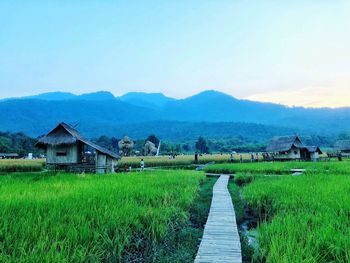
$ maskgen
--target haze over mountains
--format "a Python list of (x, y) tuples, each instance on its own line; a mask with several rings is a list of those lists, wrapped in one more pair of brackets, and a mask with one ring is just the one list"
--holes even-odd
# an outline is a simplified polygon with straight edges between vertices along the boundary
[(249, 137), (249, 133), (259, 134), (264, 137), (289, 133), (329, 135), (334, 135), (350, 129), (350, 108), (340, 108), (336, 109), (322, 108), (314, 109), (298, 107), (288, 107), (278, 104), (257, 102), (237, 99), (229, 95), (217, 91), (209, 90), (184, 99), (176, 99), (167, 97), (160, 93), (145, 93), (131, 92), (119, 97), (104, 91), (93, 93), (78, 95), (60, 92), (48, 93), (27, 97), (0, 100), (0, 130), (15, 132), (20, 131), (32, 136), (39, 136), (45, 133), (59, 122), (63, 121), (75, 125), (85, 134), (90, 137), (96, 137), (101, 135), (116, 136), (121, 136), (127, 133), (131, 136), (141, 137), (151, 133), (160, 133), (168, 139), (173, 139), (186, 136), (185, 131), (188, 130), (188, 137), (200, 135), (206, 135), (213, 138), (218, 137), (243, 136)]

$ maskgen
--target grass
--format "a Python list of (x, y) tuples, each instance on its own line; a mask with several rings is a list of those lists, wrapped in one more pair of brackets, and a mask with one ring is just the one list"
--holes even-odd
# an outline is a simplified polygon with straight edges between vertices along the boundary
[[(150, 156), (127, 157), (123, 157), (118, 163), (119, 168), (122, 170), (126, 167), (139, 168), (141, 158), (143, 158), (145, 162), (146, 167), (168, 167), (170, 168), (175, 167), (184, 168), (187, 166), (195, 164), (194, 159), (194, 155), (179, 155), (175, 159), (171, 159), (167, 156), (158, 156), (160, 157)], [(15, 172), (35, 172), (42, 171), (45, 165), (45, 159), (26, 160), (22, 159), (17, 159), (15, 160), (0, 160), (0, 172), (4, 173)], [(221, 163), (229, 162), (230, 158), (228, 154), (208, 154), (197, 157), (199, 158), (198, 163), (201, 164), (205, 164), (210, 162)], [(243, 155), (245, 159), (249, 158), (248, 154)]]
[[(0, 262), (129, 262), (133, 261), (152, 262), (191, 262), (197, 249), (195, 240), (202, 234), (197, 228), (197, 224), (202, 224), (210, 204), (208, 194), (211, 190), (213, 182), (207, 179), (200, 173), (189, 171), (159, 171), (138, 173), (99, 175), (88, 175), (37, 173), (16, 173), (0, 176)], [(192, 244), (192, 248), (187, 248), (187, 244)]]
[(322, 173), (337, 174), (345, 174), (349, 173), (350, 169), (350, 160), (346, 160), (342, 162), (337, 161), (319, 162), (301, 162), (297, 161), (283, 162), (274, 162), (244, 163), (222, 164), (217, 164), (210, 166), (205, 169), (206, 172), (215, 173), (248, 173), (271, 174), (289, 174), (291, 169), (306, 169), (308, 173), (318, 173), (322, 170)]
[(205, 224), (206, 223), (210, 208), (212, 196), (212, 189), (216, 181), (216, 178), (205, 178), (202, 182), (200, 188), (196, 197), (192, 204), (190, 211), (190, 219), (187, 224), (179, 226), (176, 237), (171, 239), (167, 238), (167, 242), (166, 249), (162, 249), (162, 255), (157, 257), (154, 262), (193, 262), (197, 253), (198, 247), (200, 243), (200, 239), (202, 238)]
[(346, 175), (331, 175), (319, 174), (317, 175), (306, 175), (297, 177), (287, 176), (279, 178), (261, 178), (256, 180), (243, 189), (243, 197), (250, 209), (256, 213), (263, 223), (259, 227), (260, 259), (269, 262), (350, 262), (350, 177)]
[[(245, 205), (241, 197), (241, 192), (240, 188), (237, 184), (232, 182), (232, 178), (228, 186), (228, 187), (234, 206), (237, 224), (240, 225), (238, 224), (244, 223), (243, 222), (245, 218)], [(239, 228), (240, 233), (240, 237), (242, 253), (242, 258), (243, 262), (251, 262), (253, 258), (254, 250), (254, 248), (250, 247), (248, 243), (247, 237), (242, 233), (240, 229)]]
[(4, 173), (13, 172), (35, 172), (42, 171), (45, 163), (43, 159), (28, 160), (20, 159), (2, 159), (4, 160), (0, 160), (0, 172)]
[[(0, 176), (0, 262), (192, 262), (197, 251), (198, 241), (202, 234), (211, 202), (212, 189), (215, 179), (204, 177), (202, 173), (178, 170), (158, 171), (121, 174), (95, 175), (58, 174), (50, 173), (11, 173)], [(235, 178), (230, 183), (229, 188), (235, 207), (238, 223), (243, 221), (247, 212), (259, 219), (258, 232), (258, 252), (248, 246), (243, 235), (241, 239), (245, 262), (350, 262), (350, 161), (332, 161), (315, 163), (297, 162), (271, 163), (217, 164), (207, 168), (207, 172), (236, 173)], [(192, 156), (180, 156), (171, 161), (166, 157), (148, 157), (145, 162), (149, 165), (159, 166), (166, 165), (170, 162), (175, 166), (182, 162), (192, 163)], [(202, 158), (203, 163), (214, 159), (218, 162), (228, 162), (229, 155), (209, 155)], [(289, 176), (291, 168), (303, 168), (308, 171), (302, 176)], [(122, 160), (138, 165), (139, 157), (129, 157)], [(0, 167), (6, 163), (0, 160)], [(24, 160), (19, 160), (22, 167)]]
[[(229, 187), (235, 206), (238, 223), (243, 220), (242, 211), (246, 210), (259, 219), (258, 234), (259, 249), (253, 258), (248, 258), (254, 254), (242, 243), (244, 251), (246, 262), (296, 262), (350, 262), (350, 178), (348, 174), (350, 170), (350, 162), (343, 162), (307, 163), (300, 162), (218, 165), (209, 168), (221, 171), (238, 172), (234, 180)], [(281, 174), (286, 173), (292, 168), (305, 168), (308, 172), (300, 176), (283, 175), (279, 176), (263, 176), (269, 173), (274, 174)]]
[[(151, 156), (141, 157), (124, 157), (120, 160), (118, 164), (122, 168), (126, 166), (130, 166), (134, 168), (140, 168), (140, 161), (142, 157), (145, 162), (146, 167), (154, 167), (163, 166), (167, 167), (182, 166), (186, 166), (194, 164), (194, 155), (178, 155), (175, 159), (171, 159), (167, 156), (162, 156), (154, 157), (156, 156), (149, 157)], [(205, 164), (210, 162), (221, 163), (226, 163), (230, 161), (230, 154), (205, 154), (207, 155), (198, 156), (198, 164)], [(245, 154), (243, 156), (246, 161), (249, 157), (249, 155)], [(237, 154), (236, 157), (236, 162), (237, 160)]]

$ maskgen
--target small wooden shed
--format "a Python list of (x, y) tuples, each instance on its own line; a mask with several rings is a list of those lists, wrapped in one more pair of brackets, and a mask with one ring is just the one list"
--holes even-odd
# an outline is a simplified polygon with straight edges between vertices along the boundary
[(114, 172), (114, 168), (120, 158), (119, 155), (92, 142), (84, 138), (76, 129), (69, 125), (62, 122), (45, 136), (40, 138), (36, 146), (46, 150), (46, 164), (49, 169), (57, 169), (75, 172), (85, 172), (108, 173)]
[(266, 152), (270, 152), (274, 160), (300, 160), (301, 158), (301, 149), (303, 146), (301, 141), (299, 137), (297, 136), (282, 136), (278, 137), (274, 137), (270, 142), (266, 149)]
[(317, 146), (306, 146), (301, 149), (301, 154), (302, 160), (311, 161), (318, 161), (322, 153), (321, 149)]

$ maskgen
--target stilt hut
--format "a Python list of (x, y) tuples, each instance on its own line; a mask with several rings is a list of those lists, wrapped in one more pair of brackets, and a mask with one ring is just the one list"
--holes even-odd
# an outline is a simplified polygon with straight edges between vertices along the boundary
[(301, 158), (301, 149), (303, 146), (301, 141), (299, 137), (297, 136), (283, 136), (279, 137), (274, 137), (269, 144), (266, 149), (266, 152), (270, 153), (274, 160), (300, 160)]
[(321, 149), (317, 146), (306, 146), (301, 149), (301, 159), (307, 161), (318, 161), (322, 153)]
[(85, 172), (108, 173), (114, 172), (114, 168), (120, 158), (119, 155), (92, 142), (84, 138), (76, 129), (69, 125), (62, 122), (45, 136), (40, 138), (36, 146), (46, 150), (46, 164), (48, 169), (56, 169), (74, 172)]
[(334, 148), (337, 152), (339, 154), (342, 156), (350, 156), (350, 140), (339, 140), (335, 142)]
[(280, 137), (274, 137), (266, 149), (266, 152), (270, 153), (273, 160), (278, 160), (282, 161), (286, 160), (294, 160), (313, 161), (317, 161), (322, 153), (321, 149), (317, 146), (304, 146), (301, 140), (298, 136), (282, 136)]

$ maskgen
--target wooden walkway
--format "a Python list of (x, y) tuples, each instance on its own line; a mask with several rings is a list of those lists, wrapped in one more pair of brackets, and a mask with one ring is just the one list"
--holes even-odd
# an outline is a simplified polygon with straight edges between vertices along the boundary
[(241, 263), (242, 261), (241, 248), (240, 239), (236, 222), (235, 213), (230, 194), (227, 187), (230, 176), (228, 175), (221, 175), (214, 186), (213, 195), (209, 216), (205, 228), (203, 236), (196, 258), (194, 262), (197, 263), (221, 262), (230, 263)]

